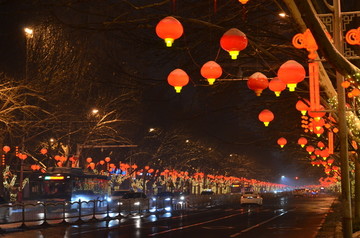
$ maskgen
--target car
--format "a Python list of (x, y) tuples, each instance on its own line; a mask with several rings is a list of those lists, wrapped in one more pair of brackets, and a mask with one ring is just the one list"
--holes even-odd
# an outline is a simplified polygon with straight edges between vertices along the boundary
[(241, 205), (248, 204), (253, 204), (262, 205), (263, 203), (263, 198), (261, 197), (259, 193), (253, 191), (249, 191), (244, 193), (243, 193), (240, 199), (240, 201)]
[(299, 188), (301, 189), (297, 189), (293, 190), (293, 191), (292, 193), (294, 197), (306, 197), (308, 194), (308, 190), (303, 188)]
[(12, 213), (12, 210), (11, 203), (8, 202), (4, 197), (0, 196), (0, 223), (5, 223), (9, 222), (9, 219)]
[(201, 195), (214, 195), (214, 192), (211, 190), (203, 190), (201, 193)]
[(125, 194), (131, 192), (128, 190), (116, 190), (112, 192), (108, 199), (108, 202), (113, 202), (123, 198), (123, 197)]

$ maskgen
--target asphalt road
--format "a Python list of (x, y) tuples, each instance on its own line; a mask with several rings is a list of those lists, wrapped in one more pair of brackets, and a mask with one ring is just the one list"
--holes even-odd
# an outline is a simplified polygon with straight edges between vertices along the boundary
[(308, 238), (315, 237), (329, 211), (334, 198), (332, 197), (314, 197), (306, 198), (278, 197), (276, 198), (264, 198), (264, 206), (242, 206), (215, 208), (211, 208), (153, 215), (139, 216), (131, 216), (118, 220), (114, 220), (107, 222), (86, 223), (81, 225), (59, 226), (38, 230), (11, 233), (3, 235), (3, 237), (10, 238), (14, 237), (29, 238), (27, 237), (36, 238), (79, 237), (83, 238), (92, 237), (126, 238), (159, 237), (185, 238), (200, 237), (226, 237), (269, 238), (273, 237), (300, 238)]

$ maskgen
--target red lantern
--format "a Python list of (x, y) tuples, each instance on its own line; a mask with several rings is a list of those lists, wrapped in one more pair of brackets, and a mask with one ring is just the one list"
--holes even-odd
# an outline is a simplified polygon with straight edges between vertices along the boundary
[(306, 113), (309, 109), (309, 106), (308, 105), (310, 104), (308, 100), (304, 99), (300, 100), (299, 99), (297, 103), (296, 104), (296, 109), (301, 112), (302, 115), (306, 115)]
[(89, 165), (89, 166), (93, 171), (95, 168), (95, 163), (91, 162)]
[(239, 52), (247, 47), (248, 41), (246, 35), (242, 32), (236, 28), (231, 28), (231, 29), (224, 33), (220, 40), (220, 44), (222, 48), (226, 51), (228, 51), (232, 59), (237, 59)]
[(248, 88), (254, 91), (257, 96), (260, 96), (263, 90), (267, 88), (269, 84), (267, 77), (263, 74), (259, 72), (256, 72), (249, 77), (247, 83)]
[[(87, 163), (91, 163), (92, 162), (92, 158), (90, 157), (89, 156), (86, 160)], [(55, 159), (56, 159), (56, 158), (55, 157)]]
[(265, 126), (268, 126), (270, 121), (271, 122), (274, 118), (274, 114), (270, 111), (271, 110), (265, 109), (263, 111), (262, 110), (258, 116), (258, 119), (263, 122)]
[(323, 157), (323, 158), (325, 161), (327, 157), (329, 157), (330, 153), (329, 155), (328, 149), (325, 149), (320, 152), (320, 156)]
[(176, 19), (174, 17), (168, 16), (163, 19), (157, 24), (156, 29), (156, 34), (165, 41), (167, 47), (171, 47), (174, 40), (179, 38), (182, 36), (183, 32), (183, 27), (181, 23)]
[(27, 155), (25, 154), (19, 154), (19, 158), (22, 160), (23, 160), (27, 159)]
[(104, 165), (105, 163), (105, 161), (104, 160), (100, 160), (99, 163), (100, 165)]
[(145, 170), (149, 170), (151, 168), (149, 166), (145, 166), (144, 168)]
[(48, 152), (46, 148), (42, 148), (40, 151), (40, 153), (44, 155), (48, 153), (46, 152)]
[(323, 142), (319, 141), (317, 144), (317, 146), (321, 149), (323, 149), (325, 146)]
[(287, 140), (283, 137), (282, 137), (278, 139), (277, 142), (280, 146), (282, 148), (287, 144)]
[(249, 1), (247, 0), (239, 0), (240, 3), (245, 4)]
[(315, 155), (311, 155), (310, 158), (311, 160), (315, 160), (316, 158), (316, 156)]
[(318, 121), (316, 120), (313, 121), (313, 127), (319, 129), (325, 125), (325, 120), (322, 118), (321, 117)]
[(306, 147), (306, 151), (310, 154), (312, 154), (313, 151), (314, 153), (315, 148), (312, 146), (310, 145)]
[(302, 137), (301, 136), (298, 140), (298, 144), (302, 146), (300, 147), (304, 147), (307, 143), (308, 142), (306, 138)]
[(200, 72), (201, 72), (201, 75), (208, 80), (209, 85), (213, 85), (216, 79), (220, 77), (222, 74), (222, 70), (221, 66), (214, 61), (209, 61), (203, 65)]
[(298, 83), (304, 80), (306, 74), (305, 70), (303, 66), (297, 62), (293, 60), (289, 60), (280, 66), (280, 67), (277, 74), (279, 79), (286, 83), (289, 89), (289, 91), (295, 91), (297, 84)]
[(277, 77), (273, 78), (269, 83), (269, 89), (274, 92), (277, 97), (280, 96), (281, 92), (286, 89), (286, 84), (281, 80)]
[(324, 129), (325, 128), (321, 127), (318, 129), (319, 128), (314, 128), (314, 132), (319, 138), (322, 133), (323, 135), (324, 130)]
[(4, 152), (7, 153), (10, 151), (10, 147), (8, 146), (4, 146), (3, 149)]
[(334, 159), (331, 158), (327, 160), (328, 165), (332, 166), (331, 165), (333, 164), (334, 160)]
[(314, 154), (319, 157), (321, 154), (321, 150), (317, 148), (314, 150)]
[(167, 79), (169, 84), (175, 88), (176, 92), (176, 93), (180, 93), (183, 86), (187, 85), (189, 81), (189, 77), (186, 72), (181, 69), (175, 69), (169, 74)]
[(322, 111), (325, 110), (325, 109), (321, 104), (319, 108), (317, 111), (310, 111), (309, 110), (308, 115), (314, 118), (314, 120), (318, 121), (323, 117), (325, 116), (326, 112)]
[(110, 157), (106, 157), (105, 160), (105, 162), (109, 163), (111, 159)]

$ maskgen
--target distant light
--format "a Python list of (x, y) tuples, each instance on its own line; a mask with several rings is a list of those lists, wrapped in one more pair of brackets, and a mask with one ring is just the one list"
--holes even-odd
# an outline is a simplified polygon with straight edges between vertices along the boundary
[(300, 178), (296, 176), (295, 179), (296, 180), (298, 180)]
[(280, 177), (283, 179), (286, 177), (283, 175)]
[(24, 28), (24, 31), (27, 37), (32, 38), (33, 36), (33, 29), (29, 28)]
[(149, 132), (151, 132), (155, 131), (155, 128), (149, 128)]
[(184, 142), (189, 143), (190, 141), (188, 139)]
[(284, 18), (285, 16), (286, 18), (286, 13), (282, 12), (278, 14), (279, 16)]
[(95, 108), (94, 110), (93, 108), (91, 112), (93, 112), (91, 113), (95, 115), (96, 114), (100, 111), (99, 110)]
[(54, 138), (49, 138), (51, 139), (48, 141), (53, 142), (56, 140)]

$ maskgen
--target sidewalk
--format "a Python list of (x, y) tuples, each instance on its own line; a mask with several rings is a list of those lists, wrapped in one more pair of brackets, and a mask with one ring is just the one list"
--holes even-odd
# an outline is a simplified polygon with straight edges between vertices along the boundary
[(342, 217), (341, 219), (341, 204), (339, 200), (335, 199), (334, 203), (332, 205), (331, 209), (328, 214), (327, 214), (324, 222), (319, 230), (318, 234), (317, 234), (316, 238), (341, 238), (343, 237), (342, 233), (341, 224)]

